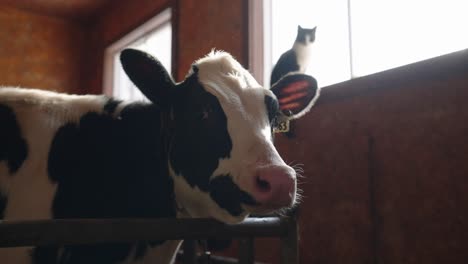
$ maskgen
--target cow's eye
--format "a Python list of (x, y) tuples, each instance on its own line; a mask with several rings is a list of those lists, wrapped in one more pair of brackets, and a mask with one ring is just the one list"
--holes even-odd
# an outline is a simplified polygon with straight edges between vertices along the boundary
[(207, 106), (200, 109), (196, 114), (196, 118), (200, 120), (207, 120), (211, 117), (213, 110), (212, 112), (212, 108)]
[(201, 120), (205, 120), (209, 118), (210, 114), (208, 110), (206, 109), (204, 110), (203, 110), (201, 118), (203, 119)]

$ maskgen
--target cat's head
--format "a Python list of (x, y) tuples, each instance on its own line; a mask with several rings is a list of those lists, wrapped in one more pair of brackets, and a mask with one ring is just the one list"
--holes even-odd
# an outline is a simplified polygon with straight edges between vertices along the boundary
[(302, 28), (299, 24), (298, 27), (296, 42), (299, 42), (305, 44), (309, 44), (314, 43), (315, 39), (315, 35), (316, 29), (318, 27), (310, 28)]

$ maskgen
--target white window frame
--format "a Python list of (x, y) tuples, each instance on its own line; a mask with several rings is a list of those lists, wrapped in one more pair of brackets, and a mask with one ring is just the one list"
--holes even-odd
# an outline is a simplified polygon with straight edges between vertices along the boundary
[[(267, 87), (269, 86), (269, 81), (272, 68), (271, 62), (273, 57), (272, 36), (272, 1), (281, 1), (279, 0), (248, 0), (249, 14), (249, 68), (252, 73), (259, 83)], [(348, 14), (347, 16), (348, 38), (347, 49), (349, 53), (347, 62), (343, 61), (349, 65), (349, 78), (339, 81), (324, 85), (329, 86), (339, 82), (348, 81), (360, 77), (371, 75), (427, 60), (436, 57), (445, 55), (462, 50), (467, 50), (468, 46), (465, 47), (461, 45), (452, 49), (430, 52), (426, 55), (420, 55), (420, 59), (410, 60), (394, 63), (396, 65), (389, 67), (385, 66), (371, 70), (363, 70), (358, 66), (357, 62), (363, 60), (356, 49), (359, 44), (353, 38), (357, 29), (353, 27), (355, 25), (352, 10), (356, 8), (353, 4), (352, 0), (345, 0)], [(464, 39), (461, 43), (467, 43)], [(461, 14), (457, 13), (458, 17)]]
[(168, 8), (163, 11), (143, 24), (132, 31), (105, 49), (104, 56), (103, 84), (103, 93), (108, 96), (113, 96), (114, 70), (114, 57), (126, 47), (132, 43), (140, 39), (154, 31), (166, 23), (171, 21), (172, 13), (171, 8)]
[(270, 77), (268, 73), (272, 70), (270, 69), (266, 69), (270, 64), (272, 54), (271, 41), (271, 6), (269, 0), (249, 0), (249, 12), (248, 16), (249, 20), (249, 67), (250, 71), (255, 78), (261, 85), (268, 84)]

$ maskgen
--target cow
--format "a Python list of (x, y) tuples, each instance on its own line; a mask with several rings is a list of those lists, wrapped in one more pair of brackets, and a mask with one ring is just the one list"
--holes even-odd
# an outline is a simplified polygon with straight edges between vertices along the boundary
[[(238, 223), (251, 214), (263, 214), (294, 206), (296, 202), (296, 171), (284, 162), (273, 145), (274, 129), (283, 121), (302, 117), (312, 106), (320, 94), (314, 77), (301, 74), (288, 74), (270, 89), (264, 89), (228, 52), (214, 51), (194, 62), (185, 79), (176, 84), (159, 61), (145, 52), (133, 49), (124, 49), (119, 56), (124, 70), (135, 85), (148, 98), (150, 102), (127, 102), (103, 95), (72, 95), (39, 90), (4, 87), (0, 89), (0, 220), (24, 220), (82, 218), (212, 218), (225, 223)], [(148, 241), (135, 243), (114, 243), (98, 245), (46, 246), (0, 249), (0, 263), (64, 263), (171, 263), (181, 241)]]

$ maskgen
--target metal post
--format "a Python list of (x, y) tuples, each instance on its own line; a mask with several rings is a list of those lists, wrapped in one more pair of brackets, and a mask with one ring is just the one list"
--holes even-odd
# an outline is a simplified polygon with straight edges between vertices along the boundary
[(294, 216), (289, 219), (288, 230), (287, 234), (281, 237), (281, 264), (299, 264), (298, 243), (298, 231), (296, 217)]
[(239, 264), (254, 264), (254, 240), (253, 236), (248, 238), (242, 239), (239, 240)]
[(197, 263), (196, 248), (196, 241), (194, 240), (184, 240), (183, 245), (183, 254), (182, 263), (185, 264), (195, 264)]

